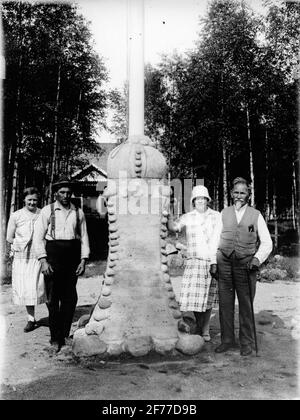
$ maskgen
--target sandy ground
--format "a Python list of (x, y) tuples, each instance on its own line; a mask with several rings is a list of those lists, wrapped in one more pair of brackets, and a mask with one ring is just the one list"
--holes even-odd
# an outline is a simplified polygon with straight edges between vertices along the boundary
[[(211, 325), (212, 342), (206, 344), (203, 350), (195, 356), (185, 356), (167, 357), (152, 355), (140, 359), (129, 358), (106, 361), (93, 359), (79, 360), (73, 357), (70, 346), (64, 347), (62, 351), (56, 355), (49, 353), (49, 331), (47, 325), (47, 310), (45, 305), (38, 306), (36, 316), (41, 325), (33, 332), (25, 334), (23, 330), (26, 320), (25, 309), (11, 304), (11, 287), (7, 285), (2, 286), (0, 298), (1, 309), (0, 326), (0, 343), (1, 347), (0, 362), (1, 399), (52, 400), (156, 400), (160, 399), (171, 400), (249, 400), (300, 399), (299, 378), (300, 308), (300, 282), (278, 281), (273, 283), (258, 283), (255, 304), (255, 311), (259, 349), (259, 356), (240, 357), (238, 348), (224, 354), (215, 354), (214, 349), (220, 342), (218, 312), (214, 310)], [(74, 331), (80, 316), (87, 313), (98, 297), (101, 283), (100, 277), (79, 278), (78, 287), (79, 299), (72, 327)], [(176, 276), (173, 280), (174, 289), (177, 295), (180, 285), (180, 278)]]

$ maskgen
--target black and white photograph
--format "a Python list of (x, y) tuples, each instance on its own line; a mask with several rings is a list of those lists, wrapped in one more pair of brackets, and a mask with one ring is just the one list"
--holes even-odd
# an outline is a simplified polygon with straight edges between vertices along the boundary
[(0, 299), (0, 400), (64, 400), (97, 401), (88, 414), (105, 416), (174, 415), (194, 416), (203, 414), (202, 400), (300, 400), (300, 325), (299, 162), (300, 0), (2, 0), (0, 6), (0, 152), (1, 158)]

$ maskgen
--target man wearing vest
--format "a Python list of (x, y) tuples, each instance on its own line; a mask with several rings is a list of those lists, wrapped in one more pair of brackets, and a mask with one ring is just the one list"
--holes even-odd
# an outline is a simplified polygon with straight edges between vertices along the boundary
[(65, 339), (68, 338), (78, 298), (76, 288), (77, 278), (84, 273), (86, 260), (89, 256), (89, 242), (87, 232), (85, 216), (82, 210), (75, 207), (71, 202), (72, 188), (73, 184), (68, 179), (64, 179), (52, 185), (56, 200), (54, 203), (44, 207), (40, 213), (35, 232), (36, 253), (38, 258), (41, 262), (42, 270), (45, 280), (47, 299), (47, 304), (49, 313), (50, 343), (57, 352), (65, 343)]
[(248, 201), (250, 197), (250, 189), (246, 180), (242, 178), (236, 178), (233, 182), (233, 187), (231, 191), (231, 197), (233, 201), (233, 205), (222, 210), (222, 228), (217, 256), (217, 262), (219, 293), (219, 309), (221, 333), (221, 344), (214, 351), (218, 353), (224, 352), (235, 346), (234, 323), (235, 291), (237, 295), (239, 306), (239, 330), (240, 352), (242, 356), (251, 355), (254, 344), (254, 328), (252, 318), (250, 291), (252, 296), (252, 305), (255, 294), (256, 286), (256, 270), (267, 258), (272, 250), (272, 241), (265, 221), (259, 211), (248, 205)]

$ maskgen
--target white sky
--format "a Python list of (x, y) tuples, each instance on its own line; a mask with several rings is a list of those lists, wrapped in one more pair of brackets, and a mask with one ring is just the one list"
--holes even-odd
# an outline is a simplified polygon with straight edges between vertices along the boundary
[[(144, 0), (145, 8), (145, 31), (144, 35), (145, 45), (145, 62), (158, 63), (161, 53), (170, 53), (176, 49), (180, 53), (193, 48), (199, 29), (199, 16), (204, 17), (208, 7), (208, 0)], [(117, 87), (122, 87), (126, 76), (126, 40), (127, 36), (126, 22), (127, 0), (77, 0), (81, 12), (91, 23), (91, 28), (96, 45), (96, 50), (104, 59), (110, 74), (110, 86)], [(257, 11), (261, 11), (262, 0), (247, 0), (248, 5)]]
[[(149, 62), (154, 65), (160, 61), (161, 54), (165, 53), (170, 54), (176, 49), (180, 54), (194, 47), (194, 43), (198, 36), (199, 26), (199, 18), (206, 16), (209, 0), (144, 0), (145, 12), (144, 50), (145, 62)], [(127, 0), (76, 0), (80, 11), (91, 24), (91, 29), (95, 43), (95, 49), (104, 60), (110, 79), (108, 87), (122, 88), (126, 79), (127, 65), (126, 49), (127, 31)], [(263, 0), (245, 0), (257, 12), (263, 12), (262, 6)], [(105, 132), (101, 136), (101, 141), (111, 141)]]

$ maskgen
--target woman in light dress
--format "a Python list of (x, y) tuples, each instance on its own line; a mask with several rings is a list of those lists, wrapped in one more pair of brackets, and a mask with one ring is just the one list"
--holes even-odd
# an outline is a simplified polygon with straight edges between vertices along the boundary
[(28, 317), (27, 323), (23, 332), (30, 332), (36, 327), (35, 312), (35, 305), (41, 304), (46, 302), (46, 297), (44, 283), (44, 277), (41, 271), (41, 266), (34, 253), (34, 249), (32, 241), (34, 228), (36, 222), (39, 216), (40, 210), (37, 206), (38, 200), (38, 190), (33, 187), (25, 188), (23, 195), (24, 199), (24, 207), (11, 215), (7, 227), (7, 241), (11, 249), (11, 254), (13, 255), (12, 274), (12, 299), (14, 304), (19, 305), (25, 305)]
[(197, 325), (197, 333), (201, 335), (205, 341), (210, 341), (209, 325), (212, 310), (218, 303), (218, 287), (216, 279), (217, 275), (216, 255), (220, 235), (221, 223), (221, 216), (219, 212), (215, 211), (208, 207), (208, 202), (211, 201), (207, 188), (201, 185), (193, 187), (191, 201), (193, 210), (181, 216), (178, 221), (173, 221), (171, 217), (168, 222), (168, 228), (174, 232), (180, 232), (184, 227), (186, 228), (187, 250), (187, 256), (186, 265), (182, 280), (179, 302), (181, 312), (187, 312), (192, 311), (194, 313)]

